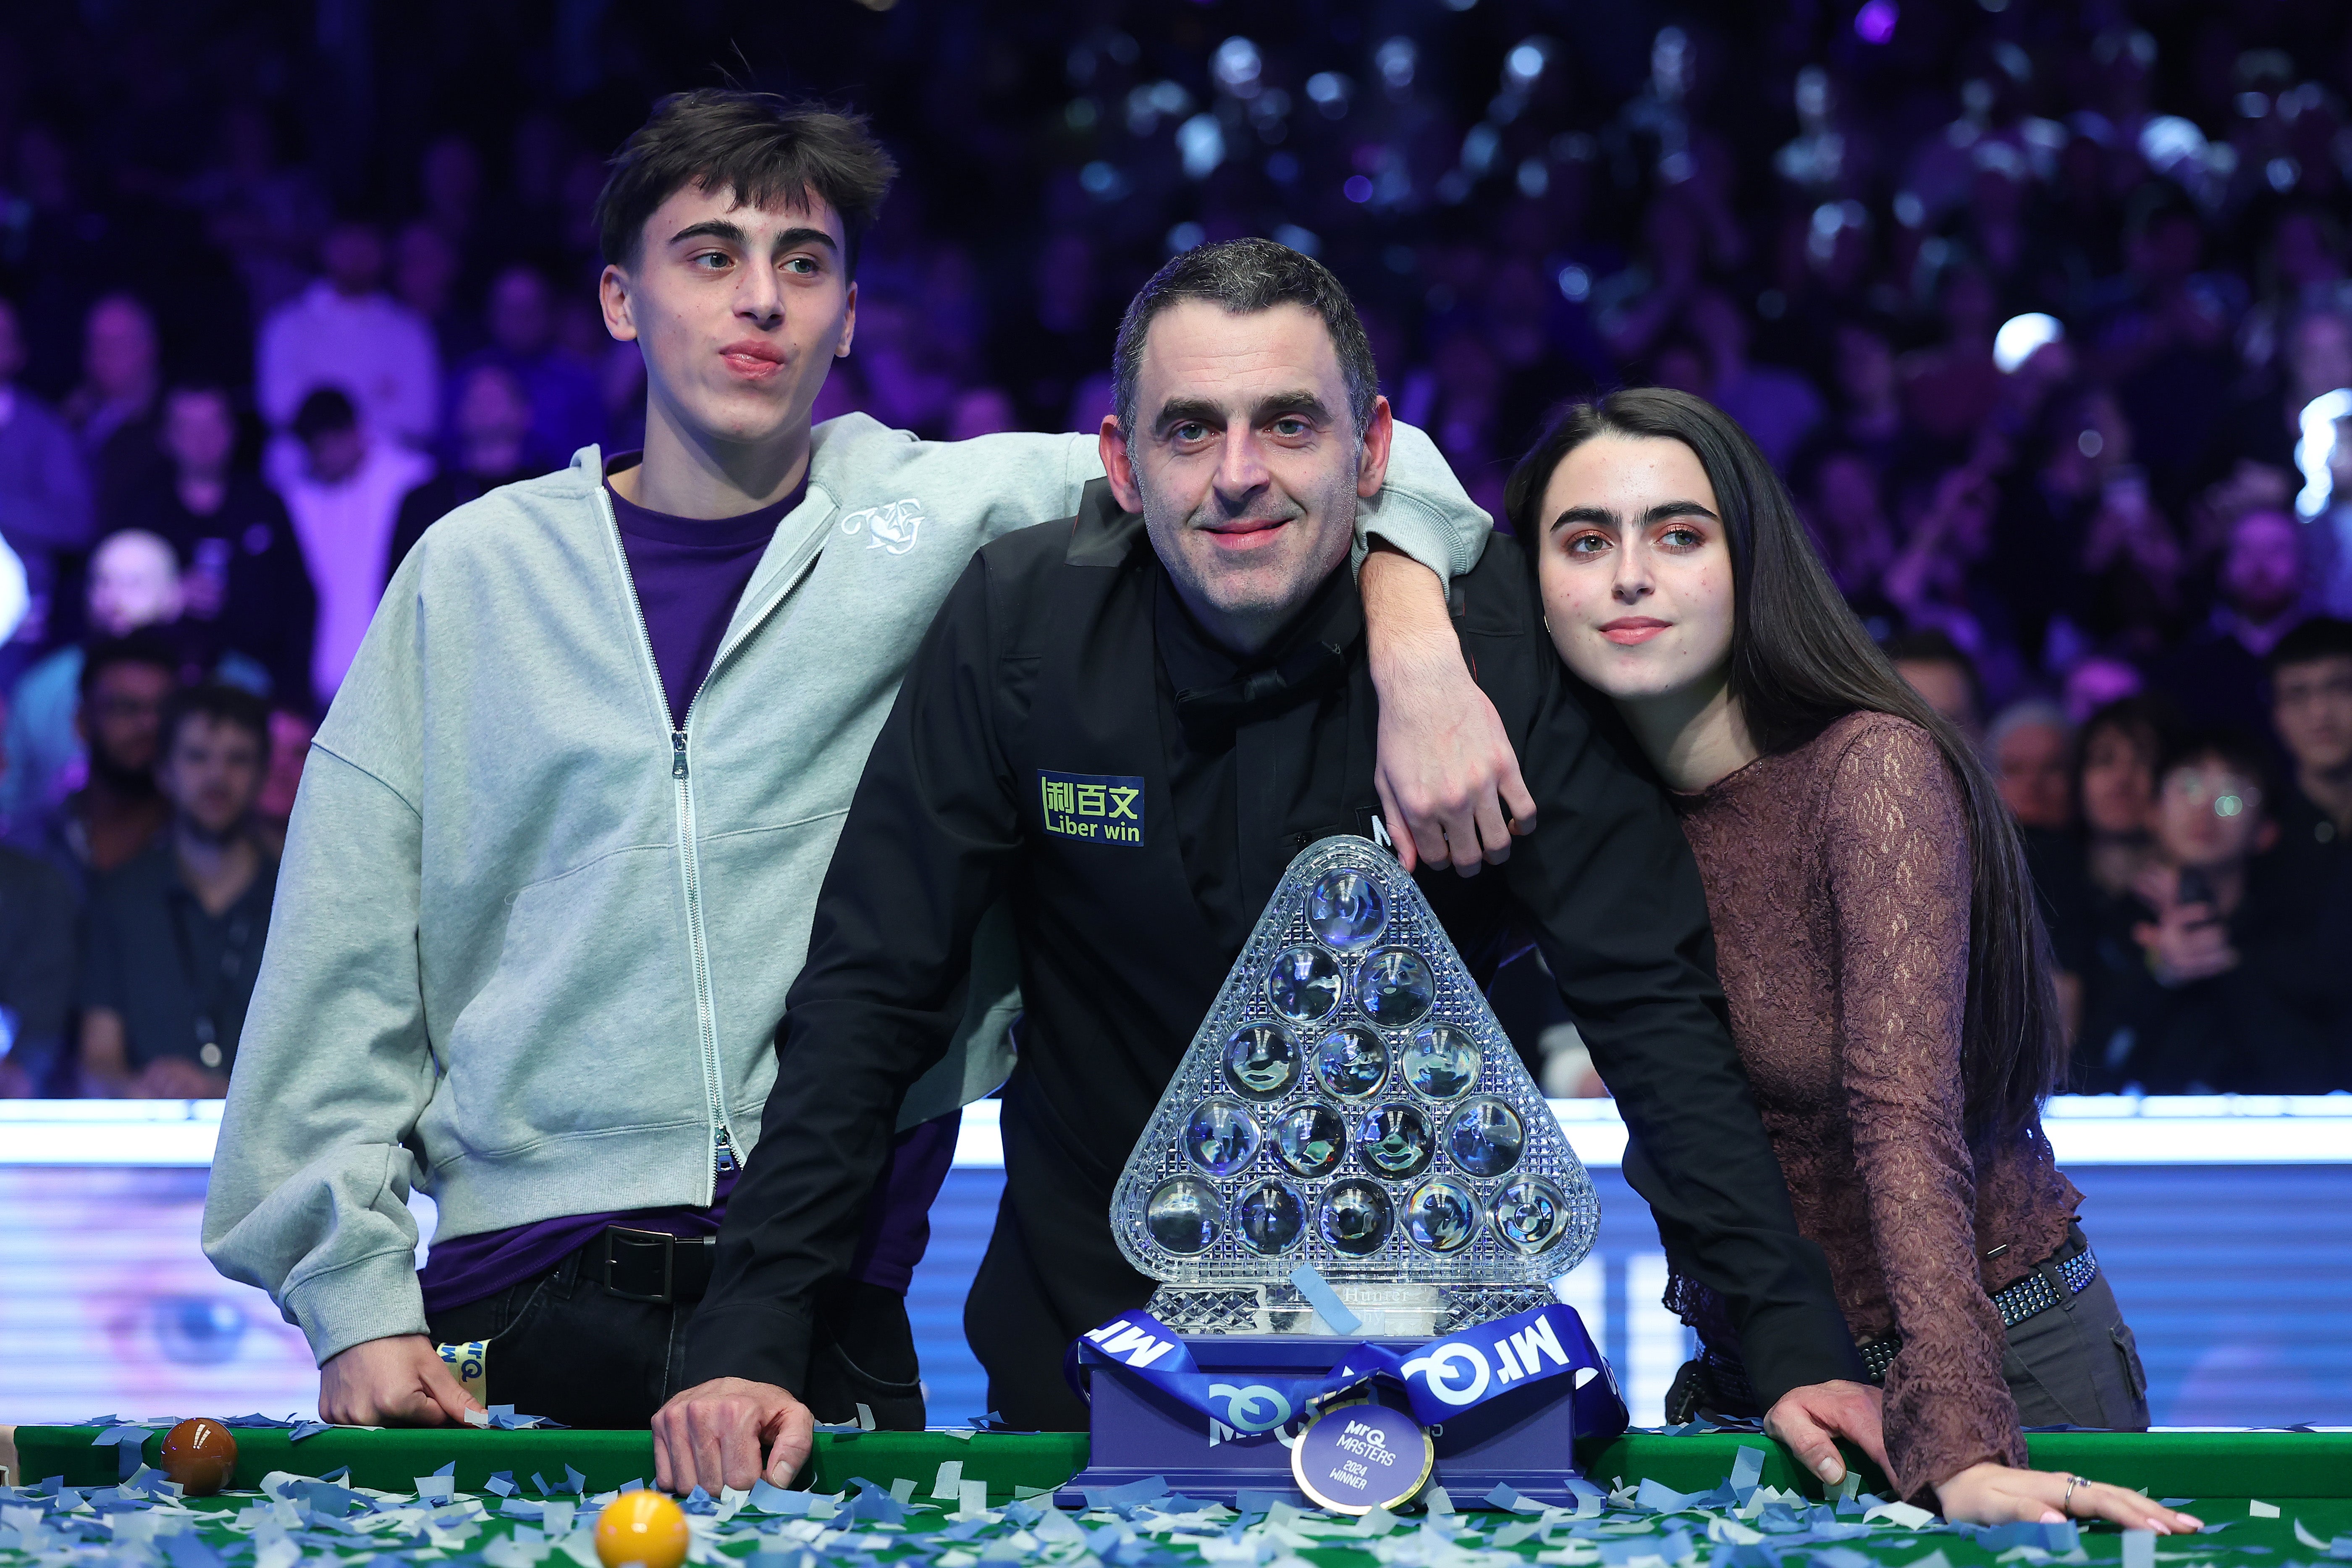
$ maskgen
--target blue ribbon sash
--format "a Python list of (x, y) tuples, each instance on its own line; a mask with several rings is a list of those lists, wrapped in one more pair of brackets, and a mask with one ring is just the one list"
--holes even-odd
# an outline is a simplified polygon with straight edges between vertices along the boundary
[(1362, 1342), (1346, 1352), (1332, 1372), (1319, 1377), (1234, 1384), (1203, 1374), (1177, 1334), (1148, 1312), (1128, 1312), (1080, 1337), (1074, 1347), (1079, 1364), (1118, 1368), (1208, 1418), (1211, 1435), (1255, 1435), (1276, 1430), (1341, 1394), (1377, 1377), (1402, 1387), (1416, 1420), (1433, 1426), (1532, 1384), (1568, 1378), (1578, 1436), (1612, 1436), (1626, 1428), (1628, 1413), (1611, 1370), (1573, 1308), (1553, 1304), (1447, 1335), (1403, 1353)]

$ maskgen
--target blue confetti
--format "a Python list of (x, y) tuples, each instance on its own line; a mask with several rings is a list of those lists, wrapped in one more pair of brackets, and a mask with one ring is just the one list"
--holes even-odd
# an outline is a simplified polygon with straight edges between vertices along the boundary
[(1089, 1508), (1110, 1510), (1147, 1502), (1170, 1494), (1172, 1489), (1164, 1477), (1155, 1476), (1120, 1486), (1104, 1489), (1086, 1489), (1084, 1494)]
[(226, 1568), (221, 1553), (192, 1531), (184, 1531), (163, 1538), (163, 1547), (173, 1568)]
[(1664, 1486), (1653, 1479), (1645, 1478), (1641, 1482), (1635, 1496), (1635, 1506), (1659, 1512), (1674, 1512), (1691, 1507), (1704, 1493), (1684, 1493)]
[(811, 1504), (811, 1494), (777, 1488), (763, 1478), (756, 1479), (747, 1500), (747, 1507), (764, 1512), (797, 1517), (806, 1515)]
[(1289, 1277), (1291, 1283), (1332, 1331), (1340, 1335), (1352, 1335), (1362, 1328), (1362, 1320), (1344, 1304), (1335, 1290), (1311, 1265), (1302, 1263)]
[(2027, 1546), (2062, 1555), (2075, 1551), (2081, 1543), (2075, 1523), (2070, 1521), (2057, 1523), (2017, 1522), (1981, 1529), (1976, 1531), (1976, 1542), (1985, 1550), (1996, 1553), (2020, 1546)]

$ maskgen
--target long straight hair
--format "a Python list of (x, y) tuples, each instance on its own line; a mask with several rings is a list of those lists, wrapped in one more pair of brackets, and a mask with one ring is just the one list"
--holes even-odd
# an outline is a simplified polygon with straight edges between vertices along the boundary
[(1696, 455), (1717, 495), (1733, 562), (1734, 615), (1727, 683), (1755, 744), (1768, 755), (1798, 747), (1848, 713), (1875, 710), (1915, 723), (1932, 737), (1958, 786), (1970, 841), (1969, 963), (1961, 1051), (1968, 1141), (1979, 1151), (2006, 1141), (2032, 1121), (2061, 1071), (2063, 1050), (2049, 944), (2015, 826), (1974, 747), (1905, 681), (1873, 640), (1833, 583), (1781, 482), (1758, 447), (1732, 418), (1699, 398), (1669, 388), (1629, 388), (1567, 410), (1518, 465), (1506, 486), (1506, 514), (1524, 545), (1539, 560), (1544, 536), (1542, 496), (1559, 463), (1586, 440), (1603, 434), (1680, 441)]

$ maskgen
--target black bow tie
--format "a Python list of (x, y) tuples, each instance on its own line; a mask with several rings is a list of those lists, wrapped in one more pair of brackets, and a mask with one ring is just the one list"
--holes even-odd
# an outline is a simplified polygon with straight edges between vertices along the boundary
[(1175, 698), (1178, 717), (1189, 745), (1201, 750), (1215, 750), (1230, 744), (1238, 727), (1276, 715), (1328, 691), (1346, 677), (1350, 642), (1307, 640), (1273, 667), (1258, 670), (1215, 687), (1180, 689)]

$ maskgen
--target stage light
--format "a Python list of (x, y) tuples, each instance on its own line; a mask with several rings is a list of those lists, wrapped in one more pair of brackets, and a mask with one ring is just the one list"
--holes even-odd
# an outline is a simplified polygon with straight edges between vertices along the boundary
[(2063, 324), (2046, 313), (2033, 312), (2013, 317), (2000, 327), (1994, 339), (1994, 358), (1997, 368), (2004, 374), (2013, 373), (2042, 348), (2053, 342), (2063, 341), (2065, 334)]
[(1897, 5), (1891, 0), (1867, 0), (1855, 16), (1853, 26), (1857, 37), (1867, 45), (1883, 46), (1893, 39), (1899, 14)]
[(2298, 513), (2306, 519), (2317, 516), (2332, 503), (2334, 485), (2333, 469), (2341, 421), (2352, 417), (2352, 389), (2336, 389), (2305, 405), (2299, 416), (2300, 437), (2294, 451), (2295, 463), (2305, 482), (2295, 501)]
[(1193, 180), (1203, 179), (1224, 160), (1225, 149), (1223, 127), (1213, 114), (1203, 112), (1193, 116), (1181, 124), (1177, 132), (1177, 142), (1184, 174)]

